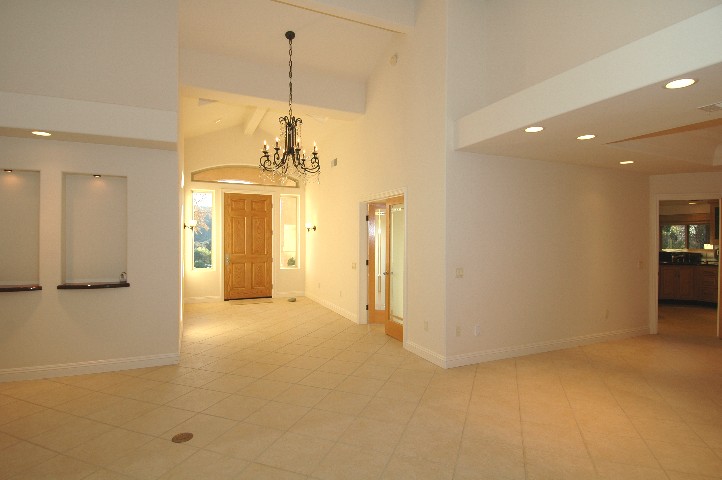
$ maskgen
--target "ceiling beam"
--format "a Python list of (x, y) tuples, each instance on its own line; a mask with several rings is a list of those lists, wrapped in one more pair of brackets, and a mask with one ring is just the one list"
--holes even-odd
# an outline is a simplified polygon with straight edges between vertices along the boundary
[(398, 33), (409, 33), (415, 25), (416, 5), (414, 0), (366, 0), (362, 2), (355, 0), (272, 0), (278, 3), (293, 6), (318, 13)]
[(256, 131), (260, 123), (268, 110), (267, 108), (261, 108), (257, 107), (254, 110), (250, 118), (246, 124), (244, 128), (244, 135), (253, 135)]

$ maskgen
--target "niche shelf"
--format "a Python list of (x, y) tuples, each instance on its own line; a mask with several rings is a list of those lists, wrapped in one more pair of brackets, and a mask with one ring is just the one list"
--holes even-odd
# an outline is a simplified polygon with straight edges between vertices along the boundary
[(68, 290), (81, 290), (96, 289), (119, 288), (130, 287), (130, 283), (126, 282), (94, 282), (92, 283), (65, 283), (57, 286), (57, 289)]
[(38, 285), (2, 285), (0, 288), (0, 293), (17, 292), (24, 292), (37, 291), (42, 290), (42, 286)]
[(63, 178), (62, 267), (63, 282), (56, 288), (66, 290), (115, 288), (129, 287), (129, 283), (121, 278), (121, 274), (127, 271), (127, 177), (91, 174), (64, 173)]

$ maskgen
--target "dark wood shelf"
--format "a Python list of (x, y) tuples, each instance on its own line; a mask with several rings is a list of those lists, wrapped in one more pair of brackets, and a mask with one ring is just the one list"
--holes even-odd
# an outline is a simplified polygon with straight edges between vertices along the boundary
[(127, 282), (91, 282), (87, 283), (66, 283), (58, 285), (56, 289), (79, 290), (96, 289), (119, 288), (129, 287), (131, 285)]
[(8, 285), (0, 286), (0, 293), (11, 292), (16, 292), (37, 291), (42, 290), (42, 286), (35, 284), (31, 285)]

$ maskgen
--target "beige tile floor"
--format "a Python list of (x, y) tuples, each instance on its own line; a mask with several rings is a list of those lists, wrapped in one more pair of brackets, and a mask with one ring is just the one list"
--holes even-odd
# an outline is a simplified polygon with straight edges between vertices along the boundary
[[(0, 384), (0, 479), (578, 479), (653, 479), (684, 480), (722, 478), (722, 344), (714, 337), (714, 309), (667, 306), (660, 309), (660, 334), (448, 370), (443, 370), (409, 353), (376, 327), (358, 326), (302, 297), (297, 303), (188, 305), (186, 311), (181, 365), (33, 381)], [(183, 444), (171, 443), (172, 435), (193, 432), (193, 439)]]

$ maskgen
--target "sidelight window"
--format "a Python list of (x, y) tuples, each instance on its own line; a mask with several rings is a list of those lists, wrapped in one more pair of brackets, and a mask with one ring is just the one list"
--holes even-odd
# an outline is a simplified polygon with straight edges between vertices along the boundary
[(299, 208), (299, 197), (294, 195), (280, 195), (280, 202), (281, 230), (282, 233), (280, 241), (281, 245), (281, 259), (280, 268), (285, 269), (294, 269), (299, 268), (298, 254), (299, 234), (298, 228)]
[(196, 269), (208, 269), (212, 268), (213, 248), (212, 236), (213, 220), (212, 214), (213, 206), (213, 192), (209, 191), (192, 191), (192, 217), (196, 222), (193, 232), (193, 267)]

